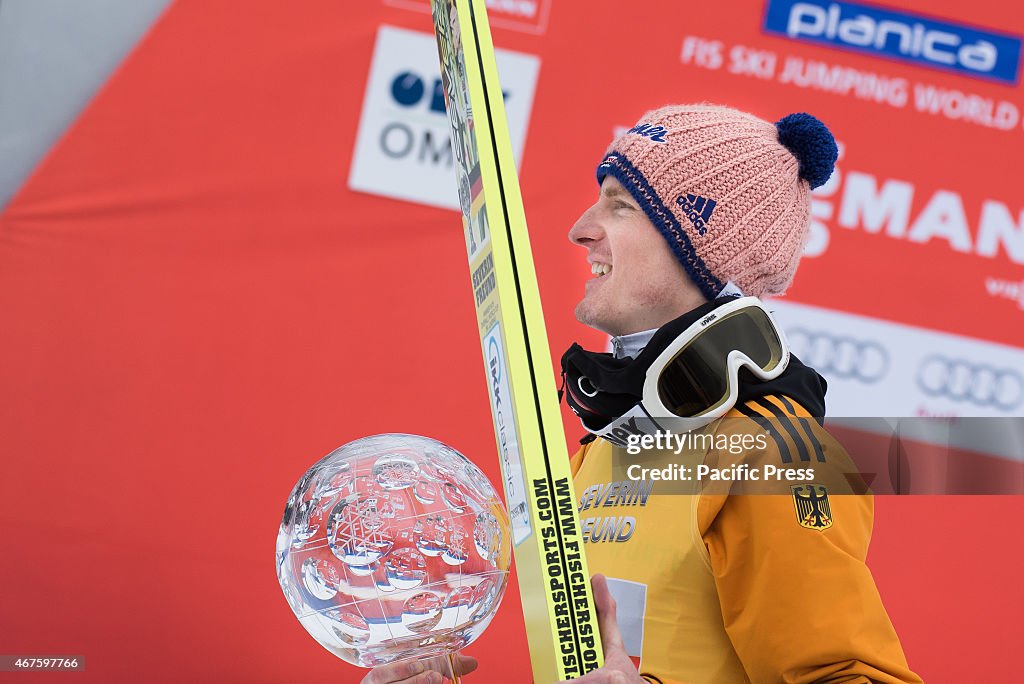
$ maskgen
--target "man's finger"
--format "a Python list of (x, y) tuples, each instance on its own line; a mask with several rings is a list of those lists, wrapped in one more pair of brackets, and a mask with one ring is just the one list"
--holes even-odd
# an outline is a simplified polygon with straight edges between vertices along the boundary
[(405, 679), (409, 679), (424, 671), (426, 667), (419, 661), (408, 661), (383, 665), (374, 668), (362, 679), (361, 684), (393, 684), (401, 681)]
[(429, 671), (418, 675), (412, 679), (402, 680), (394, 684), (443, 684), (445, 678), (441, 674), (435, 671)]
[(624, 673), (617, 671), (612, 671), (601, 668), (590, 673), (580, 678), (569, 680), (565, 680), (558, 684), (628, 684), (630, 680)]
[[(425, 664), (421, 661), (414, 660), (379, 666), (373, 669), (362, 680), (361, 684), (430, 684), (439, 683), (443, 680), (438, 672), (428, 672)], [(430, 675), (437, 675), (431, 679)]]
[[(396, 663), (376, 667), (362, 680), (360, 684), (441, 684), (443, 677), (451, 677), (452, 675), (447, 656), (437, 657)], [(479, 667), (478, 659), (456, 653), (454, 657), (454, 666), (457, 674), (461, 676), (471, 673)]]
[(598, 615), (599, 626), (604, 650), (607, 656), (608, 652), (616, 649), (621, 650), (625, 649), (617, 623), (615, 600), (610, 593), (605, 576), (601, 574), (595, 574), (591, 579), (593, 593)]
[(477, 669), (479, 664), (476, 658), (459, 654), (455, 655), (455, 667), (458, 675), (465, 675), (471, 673)]
[[(428, 658), (418, 661), (424, 666), (425, 670), (438, 672), (449, 678), (452, 677), (451, 667), (448, 655), (441, 655)], [(478, 666), (478, 661), (472, 657), (459, 654), (455, 654), (453, 658), (454, 662), (454, 667), (457, 675), (466, 675), (476, 670)]]

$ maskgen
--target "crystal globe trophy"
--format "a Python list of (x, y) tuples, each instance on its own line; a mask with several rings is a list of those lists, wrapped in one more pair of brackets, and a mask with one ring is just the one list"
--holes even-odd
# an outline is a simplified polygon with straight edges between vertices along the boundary
[(454, 654), (480, 636), (496, 612), (507, 583), (511, 554), (509, 518), (501, 499), (479, 468), (456, 450), (430, 438), (406, 434), (383, 434), (356, 440), (333, 451), (310, 468), (297, 483), (287, 501), (277, 541), (276, 560), (279, 583), (298, 620), (322, 646), (349, 663), (369, 667), (409, 659), (447, 658), (450, 666)]

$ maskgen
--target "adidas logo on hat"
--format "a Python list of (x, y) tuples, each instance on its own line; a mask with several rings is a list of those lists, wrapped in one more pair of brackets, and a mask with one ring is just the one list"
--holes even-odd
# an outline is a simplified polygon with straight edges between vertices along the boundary
[(700, 235), (704, 235), (707, 231), (707, 224), (710, 220), (715, 207), (717, 203), (713, 200), (691, 194), (685, 195), (681, 195), (676, 198), (676, 202), (683, 210), (685, 214), (694, 226)]

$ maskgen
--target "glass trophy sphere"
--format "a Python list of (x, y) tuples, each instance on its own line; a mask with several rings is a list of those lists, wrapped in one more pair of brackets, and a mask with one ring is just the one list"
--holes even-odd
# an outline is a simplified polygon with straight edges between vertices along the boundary
[(502, 500), (478, 467), (453, 448), (430, 438), (405, 434), (381, 434), (353, 441), (328, 454), (304, 474), (288, 497), (277, 541), (276, 560), (279, 583), (298, 620), (321, 645), (347, 662), (366, 667), (412, 658), (425, 658), (458, 651), (476, 639), (491, 621), (505, 591), (511, 557), (510, 522)]

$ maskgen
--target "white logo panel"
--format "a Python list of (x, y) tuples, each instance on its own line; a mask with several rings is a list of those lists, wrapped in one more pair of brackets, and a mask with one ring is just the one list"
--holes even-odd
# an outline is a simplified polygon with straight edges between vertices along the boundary
[[(444, 102), (437, 49), (433, 35), (384, 25), (379, 28), (367, 85), (349, 180), (350, 189), (450, 209), (459, 209), (460, 205), (455, 179), (456, 175)], [(540, 62), (536, 56), (496, 49), (496, 60), (503, 92), (512, 148), (518, 166), (522, 156)]]
[(962, 416), (1016, 416), (1024, 412), (1024, 349), (906, 325), (789, 302), (774, 300), (768, 304), (781, 325), (795, 355), (806, 364), (816, 369), (828, 381), (827, 412), (829, 416), (859, 417)]

